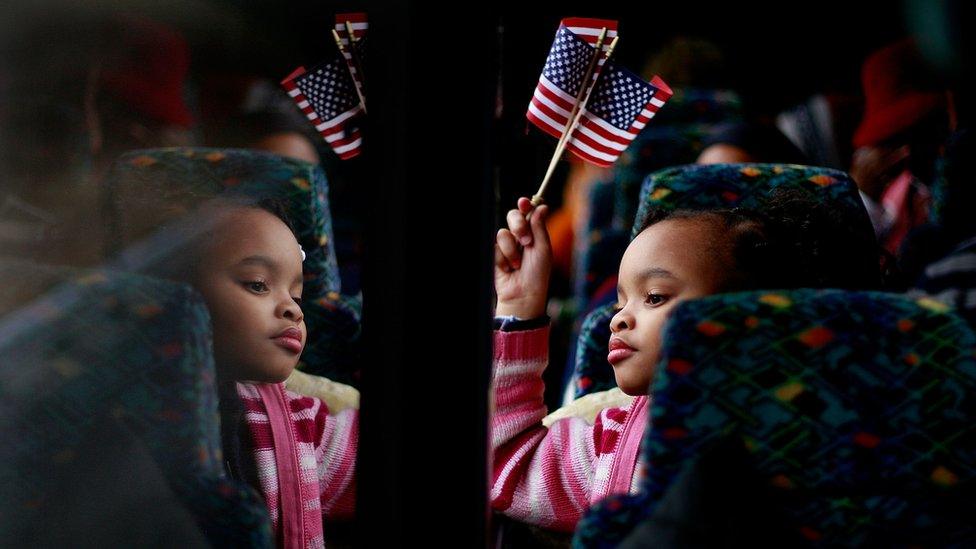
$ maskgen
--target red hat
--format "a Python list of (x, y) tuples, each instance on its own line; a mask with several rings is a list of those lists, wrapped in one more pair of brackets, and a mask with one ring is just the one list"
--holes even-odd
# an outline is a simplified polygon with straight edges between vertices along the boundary
[(865, 96), (865, 113), (853, 137), (853, 146), (858, 147), (876, 145), (907, 130), (944, 105), (944, 93), (922, 88), (927, 84), (931, 86), (933, 78), (926, 70), (912, 39), (906, 39), (887, 46), (871, 54), (865, 61), (862, 68), (862, 84)]
[(179, 32), (167, 26), (143, 17), (129, 15), (119, 18), (117, 24), (122, 26), (120, 40), (116, 47), (120, 57), (109, 61), (101, 73), (101, 83), (105, 91), (138, 113), (163, 123), (189, 128), (194, 125), (194, 118), (183, 98), (183, 86), (189, 69), (190, 57), (188, 44)]

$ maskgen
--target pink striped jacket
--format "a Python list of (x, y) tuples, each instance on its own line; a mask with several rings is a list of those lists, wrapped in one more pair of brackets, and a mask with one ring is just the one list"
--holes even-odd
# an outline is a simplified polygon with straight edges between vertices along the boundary
[(648, 396), (638, 396), (626, 408), (608, 408), (601, 411), (593, 424), (575, 416), (557, 420), (547, 430), (541, 422), (546, 413), (543, 398), (544, 384), (541, 377), (548, 360), (549, 328), (494, 333), (494, 412), (491, 423), (493, 456), (491, 498), (492, 509), (523, 522), (559, 531), (572, 531), (589, 505), (611, 494), (636, 492), (639, 448), (648, 415)]
[(348, 409), (336, 414), (330, 414), (325, 404), (316, 398), (302, 396), (285, 390), (284, 384), (237, 383), (237, 391), (244, 404), (245, 418), (254, 443), (253, 454), (257, 467), (258, 481), (271, 517), (273, 530), (279, 547), (294, 548), (324, 547), (323, 518), (334, 519), (352, 518), (354, 510), (356, 452), (358, 441), (358, 410)]

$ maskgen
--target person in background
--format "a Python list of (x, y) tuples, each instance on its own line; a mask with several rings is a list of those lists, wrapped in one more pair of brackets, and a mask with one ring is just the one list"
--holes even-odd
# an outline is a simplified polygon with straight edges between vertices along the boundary
[(945, 102), (945, 91), (939, 88), (938, 79), (925, 67), (912, 40), (905, 39), (873, 52), (862, 65), (862, 77), (865, 99), (865, 112), (853, 137), (854, 152), (849, 172), (856, 181), (880, 242), (891, 253), (896, 255), (909, 231), (927, 221), (931, 199), (930, 186), (933, 180), (936, 159), (948, 133), (948, 120)]

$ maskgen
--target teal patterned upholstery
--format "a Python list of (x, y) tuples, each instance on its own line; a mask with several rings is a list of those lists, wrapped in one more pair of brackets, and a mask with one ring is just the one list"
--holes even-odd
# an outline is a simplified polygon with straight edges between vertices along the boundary
[(651, 515), (685, 467), (710, 450), (730, 441), (745, 450), (754, 469), (770, 488), (797, 536), (812, 546), (942, 546), (976, 539), (970, 510), (953, 500), (955, 493), (972, 487), (976, 470), (976, 334), (943, 304), (927, 299), (916, 301), (894, 294), (832, 290), (793, 290), (717, 295), (680, 304), (665, 329), (664, 346), (651, 392), (654, 403), (642, 448), (644, 466), (638, 495), (611, 497), (594, 506), (580, 523), (574, 540), (577, 547), (612, 547), (626, 536), (635, 524)]
[[(0, 450), (0, 498), (5, 504), (4, 529), (42, 525), (64, 492), (67, 471), (76, 471), (79, 451), (108, 420), (118, 423), (146, 449), (180, 505), (187, 509), (208, 541), (216, 545), (263, 547), (271, 544), (269, 519), (261, 497), (245, 484), (227, 479), (223, 473), (209, 316), (201, 298), (188, 287), (137, 275), (97, 271), (68, 275), (39, 298), (0, 319), (0, 415), (7, 441)], [(38, 275), (36, 266), (4, 261), (0, 265), (3, 281)], [(152, 508), (136, 511), (152, 515)]]
[(276, 198), (285, 202), (299, 242), (306, 251), (306, 290), (310, 296), (317, 296), (329, 291), (340, 291), (340, 282), (333, 243), (328, 197), (328, 185), (324, 174), (316, 165), (264, 152), (232, 149), (186, 148), (168, 148), (132, 151), (120, 156), (108, 178), (114, 241), (112, 248), (116, 251), (147, 236), (161, 225), (191, 211), (205, 200), (221, 195), (239, 194), (254, 198)]
[(702, 210), (739, 207), (762, 208), (764, 200), (776, 189), (793, 189), (803, 191), (820, 201), (831, 203), (848, 223), (853, 233), (874, 235), (854, 181), (844, 172), (828, 168), (780, 164), (752, 164), (746, 163), (679, 166), (662, 170), (648, 176), (641, 190), (635, 222), (631, 234), (632, 239), (641, 222), (651, 210), (698, 209)]
[(612, 368), (607, 361), (608, 347), (610, 336), (610, 321), (616, 312), (616, 294), (612, 296), (613, 301), (602, 305), (590, 312), (584, 317), (576, 344), (576, 360), (574, 373), (570, 381), (573, 387), (574, 397), (578, 398), (587, 394), (604, 391), (614, 388), (616, 384)]

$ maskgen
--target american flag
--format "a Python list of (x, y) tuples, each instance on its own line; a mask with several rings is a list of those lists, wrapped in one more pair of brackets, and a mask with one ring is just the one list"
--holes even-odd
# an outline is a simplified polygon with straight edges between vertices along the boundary
[[(368, 29), (368, 20), (366, 14), (361, 12), (356, 12), (352, 13), (340, 13), (335, 16), (335, 28), (345, 49), (343, 53), (350, 71), (358, 84), (363, 88), (364, 86), (364, 78), (359, 73), (352, 56), (354, 53), (356, 60), (361, 66), (364, 62), (366, 33)], [(350, 54), (348, 33), (345, 22), (349, 21), (353, 30), (353, 36), (355, 44)]]
[(304, 67), (300, 67), (284, 79), (280, 84), (341, 159), (348, 159), (356, 156), (361, 152), (362, 138), (358, 115), (363, 111), (345, 60), (338, 53), (333, 60), (319, 65), (307, 71)]
[[(602, 49), (607, 49), (612, 38), (616, 36), (617, 22), (612, 20), (577, 18), (562, 19), (527, 113), (527, 117), (534, 125), (558, 139), (562, 136), (592, 56), (595, 45), (602, 28), (609, 29)], [(593, 75), (594, 79), (599, 74), (603, 59), (601, 57)]]
[[(610, 166), (672, 94), (670, 88), (657, 76), (649, 84), (625, 68), (611, 62), (593, 76), (600, 79), (592, 91), (578, 125), (568, 140), (567, 148), (582, 159), (602, 167)], [(560, 138), (568, 122), (601, 28), (614, 29), (607, 36), (607, 46), (616, 34), (616, 21), (571, 18), (562, 21), (527, 112), (527, 118), (537, 127), (555, 137)]]
[(604, 74), (591, 92), (589, 100), (583, 111), (579, 124), (574, 130), (567, 144), (567, 148), (582, 159), (602, 167), (610, 167), (673, 93), (665, 82), (656, 76), (649, 83), (625, 68), (610, 61), (603, 70)]

